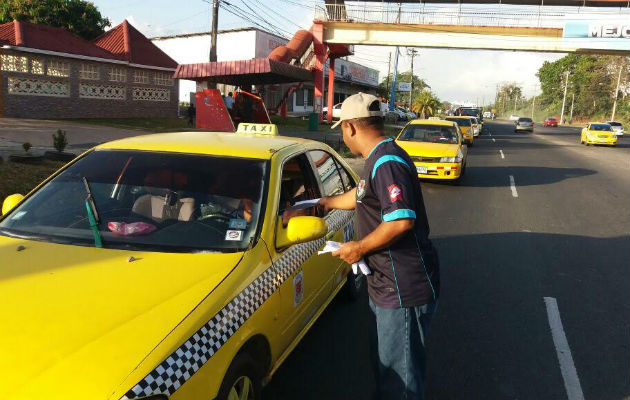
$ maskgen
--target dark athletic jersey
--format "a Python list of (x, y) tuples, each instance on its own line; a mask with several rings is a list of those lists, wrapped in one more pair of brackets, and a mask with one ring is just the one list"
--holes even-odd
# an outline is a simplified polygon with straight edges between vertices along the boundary
[(356, 226), (358, 239), (362, 239), (377, 228), (384, 221), (392, 221), (404, 218), (416, 219), (414, 228), (389, 247), (369, 254), (364, 258), (373, 272), (368, 277), (368, 293), (377, 306), (389, 308), (409, 307), (423, 305), (437, 298), (439, 294), (439, 264), (436, 253), (428, 237), (429, 227), (422, 195), (415, 167), (408, 154), (391, 139), (385, 139), (378, 144), (367, 157), (363, 174), (357, 188)]

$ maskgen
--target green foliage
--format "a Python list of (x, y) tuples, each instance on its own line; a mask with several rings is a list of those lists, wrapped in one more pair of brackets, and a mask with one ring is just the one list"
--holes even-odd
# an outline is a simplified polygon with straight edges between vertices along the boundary
[[(390, 95), (391, 87), (393, 83), (393, 72), (387, 77), (383, 78), (377, 89), (378, 95), (387, 99), (389, 99)], [(421, 78), (414, 74), (413, 77), (413, 89), (414, 93), (421, 91), (426, 88), (430, 88), (430, 86)], [(397, 83), (404, 82), (411, 82), (411, 72), (409, 71), (407, 72), (402, 72), (397, 74)], [(409, 92), (405, 92), (397, 91), (396, 96), (397, 101), (407, 101), (409, 97)]]
[(29, 152), (29, 151), (32, 146), (29, 142), (26, 142), (22, 144), (22, 146), (25, 152)]
[(58, 129), (56, 133), (52, 135), (53, 141), (53, 146), (59, 153), (63, 152), (67, 145), (68, 144), (66, 135), (66, 131), (59, 129)]
[(559, 114), (561, 110), (566, 76), (566, 72), (569, 72), (565, 113), (569, 112), (571, 101), (574, 95), (574, 116), (588, 118), (599, 116), (609, 118), (612, 111), (619, 72), (621, 67), (621, 76), (620, 89), (618, 94), (617, 115), (622, 118), (624, 114), (623, 107), (624, 99), (629, 92), (628, 77), (630, 71), (627, 57), (578, 54), (572, 53), (554, 62), (545, 62), (537, 73), (541, 86), (540, 106), (554, 109)]
[(108, 18), (104, 18), (93, 3), (83, 0), (0, 0), (0, 24), (17, 20), (39, 24), (44, 24), (63, 28), (87, 40), (91, 40), (104, 33), (106, 27), (112, 26)]
[(520, 107), (524, 100), (522, 87), (514, 83), (509, 83), (501, 86), (496, 95), (494, 108), (497, 110), (497, 114), (505, 116), (514, 113), (514, 110)]
[(434, 115), (441, 106), (441, 103), (437, 97), (429, 90), (424, 90), (418, 94), (414, 98), (413, 103), (411, 108), (413, 112), (420, 116), (422, 118), (426, 118)]

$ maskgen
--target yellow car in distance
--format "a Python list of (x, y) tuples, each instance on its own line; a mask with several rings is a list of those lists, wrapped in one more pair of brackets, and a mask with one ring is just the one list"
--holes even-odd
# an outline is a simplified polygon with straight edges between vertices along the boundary
[(326, 213), (318, 207), (301, 209), (294, 203), (353, 190), (358, 177), (330, 147), (315, 141), (275, 136), (275, 125), (251, 126), (239, 133), (186, 132), (137, 136), (100, 145), (78, 157), (24, 197), (15, 194), (5, 199), (0, 225), (0, 291), (4, 302), (0, 310), (0, 348), (4, 361), (0, 370), (0, 398), (4, 400), (99, 400), (144, 399), (159, 400), (260, 399), (262, 383), (267, 382), (339, 291), (355, 298), (365, 281), (362, 275), (348, 275), (351, 267), (328, 254), (318, 255), (326, 240), (341, 242), (354, 239), (353, 212), (339, 210)]
[(581, 130), (580, 144), (591, 145), (589, 144), (598, 145), (603, 145), (616, 146), (617, 142), (617, 136), (610, 124), (604, 123), (587, 123), (585, 127)]
[(475, 136), (473, 128), (473, 121), (471, 117), (465, 116), (449, 116), (444, 119), (447, 121), (451, 121), (457, 123), (461, 131), (463, 138), (464, 143), (471, 147), (473, 146), (474, 142)]
[(455, 122), (443, 120), (414, 120), (406, 125), (396, 139), (396, 143), (408, 153), (415, 165), (419, 178), (450, 180), (457, 180), (465, 173), (467, 149), (462, 144), (462, 139), (459, 127)]

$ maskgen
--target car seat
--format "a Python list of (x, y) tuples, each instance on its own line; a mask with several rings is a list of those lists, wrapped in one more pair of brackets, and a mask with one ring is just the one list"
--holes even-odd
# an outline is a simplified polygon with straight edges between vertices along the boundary
[(195, 200), (190, 197), (181, 197), (181, 190), (185, 188), (188, 182), (188, 175), (164, 169), (149, 172), (146, 176), (144, 181), (144, 185), (148, 193), (138, 198), (135, 202), (132, 208), (132, 212), (153, 220), (158, 223), (167, 220), (191, 221), (195, 208)]

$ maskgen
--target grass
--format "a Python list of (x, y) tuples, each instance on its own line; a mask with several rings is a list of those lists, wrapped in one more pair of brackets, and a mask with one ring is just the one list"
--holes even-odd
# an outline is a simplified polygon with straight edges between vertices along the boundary
[(65, 119), (62, 121), (67, 121), (94, 125), (107, 126), (116, 128), (138, 130), (155, 133), (179, 131), (193, 129), (188, 123), (187, 118), (82, 118), (80, 119)]
[(15, 193), (26, 194), (54, 172), (63, 166), (63, 162), (46, 160), (40, 164), (30, 164), (10, 162), (6, 162), (0, 163), (0, 202), (4, 200), (7, 196)]

